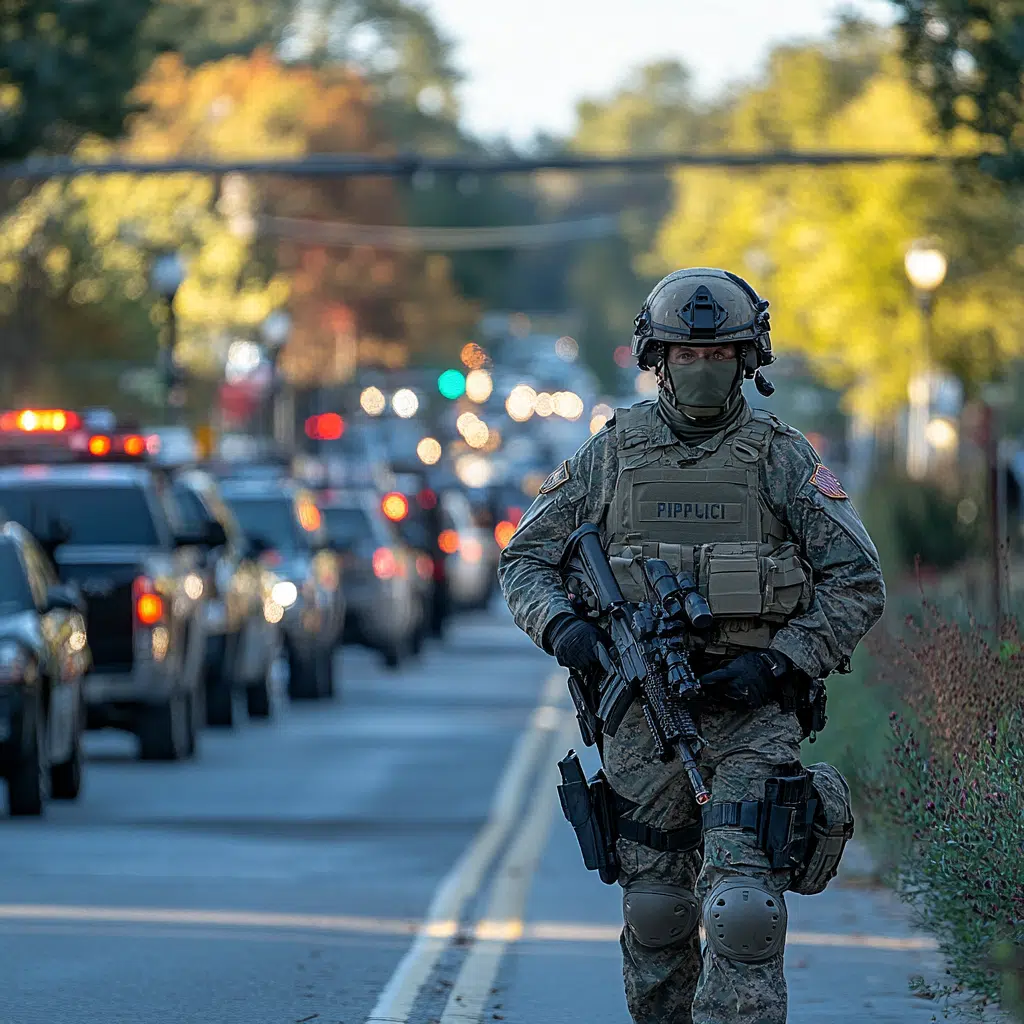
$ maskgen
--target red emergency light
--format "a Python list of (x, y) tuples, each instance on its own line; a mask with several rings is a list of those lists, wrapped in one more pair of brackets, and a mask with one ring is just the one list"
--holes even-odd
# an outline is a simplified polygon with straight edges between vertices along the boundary
[(342, 416), (336, 413), (324, 413), (311, 416), (305, 421), (305, 432), (308, 437), (314, 440), (336, 440), (341, 438), (346, 427)]

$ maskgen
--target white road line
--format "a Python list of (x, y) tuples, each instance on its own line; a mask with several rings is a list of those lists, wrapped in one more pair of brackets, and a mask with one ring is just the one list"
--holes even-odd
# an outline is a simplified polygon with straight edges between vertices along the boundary
[[(457, 977), (439, 1024), (462, 1024), (479, 1022), (492, 989), (503, 957), (508, 946), (522, 938), (524, 929), (522, 916), (534, 875), (544, 851), (555, 809), (558, 778), (553, 759), (548, 769), (540, 773), (528, 814), (519, 833), (500, 864), (493, 886), (485, 917), (477, 923), (474, 933), (475, 941)], [(562, 726), (550, 745), (555, 756), (564, 744), (571, 743), (575, 728), (575, 720), (565, 713)]]
[(366, 1024), (405, 1024), (421, 989), (458, 930), (459, 916), (463, 908), (480, 887), (492, 862), (504, 844), (515, 823), (539, 758), (549, 750), (552, 731), (562, 724), (563, 714), (557, 706), (565, 701), (565, 672), (557, 671), (549, 677), (528, 729), (521, 735), (507, 765), (495, 796), (487, 823), (439, 885), (423, 923), (412, 945), (398, 965), (367, 1018)]

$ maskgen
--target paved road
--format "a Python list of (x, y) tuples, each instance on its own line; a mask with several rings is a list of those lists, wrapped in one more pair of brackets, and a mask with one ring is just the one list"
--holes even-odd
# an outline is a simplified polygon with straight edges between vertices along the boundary
[[(285, 706), (275, 721), (225, 734), (207, 732), (197, 764), (159, 766), (134, 762), (131, 742), (113, 733), (91, 737), (88, 788), (79, 805), (55, 805), (44, 822), (0, 821), (0, 1021), (16, 1024), (192, 1024), (338, 1024), (508, 1021), (523, 1024), (629, 1024), (621, 991), (617, 942), (619, 894), (583, 871), (571, 832), (555, 811), (553, 759), (575, 740), (559, 677), (502, 614), (464, 619), (450, 641), (398, 675), (385, 672), (365, 652), (345, 650), (343, 697), (330, 705)], [(791, 898), (791, 941), (787, 956), (794, 1024), (928, 1021), (934, 1007), (906, 994), (908, 974), (935, 969), (934, 957), (888, 896), (853, 879), (816, 899)]]

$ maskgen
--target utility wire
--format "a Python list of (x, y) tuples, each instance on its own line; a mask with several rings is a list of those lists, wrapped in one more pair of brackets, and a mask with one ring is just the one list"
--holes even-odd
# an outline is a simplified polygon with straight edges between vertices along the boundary
[(379, 226), (267, 216), (259, 219), (260, 233), (307, 244), (342, 247), (364, 245), (388, 249), (430, 251), (472, 251), (540, 247), (554, 244), (593, 240), (621, 234), (620, 215), (594, 215), (581, 219), (530, 225), (443, 228), (421, 227)]
[(278, 175), (313, 178), (370, 177), (419, 178), (422, 184), (429, 184), (432, 175), (489, 175), (531, 173), (544, 170), (587, 171), (656, 171), (676, 167), (754, 168), (778, 166), (872, 165), (882, 163), (977, 163), (977, 157), (955, 157), (930, 153), (811, 151), (780, 150), (749, 153), (670, 153), (636, 156), (603, 156), (570, 154), (530, 157), (433, 157), (414, 154), (379, 156), (368, 154), (315, 154), (299, 158), (210, 160), (189, 158), (151, 161), (123, 159), (85, 162), (66, 157), (34, 157), (23, 161), (0, 163), (0, 180), (135, 174), (221, 174), (234, 172), (255, 175)]

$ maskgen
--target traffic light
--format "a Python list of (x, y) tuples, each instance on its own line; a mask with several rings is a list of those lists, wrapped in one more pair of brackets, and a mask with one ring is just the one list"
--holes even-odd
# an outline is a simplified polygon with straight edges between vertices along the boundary
[(443, 397), (450, 400), (456, 400), (464, 395), (466, 387), (466, 379), (464, 374), (456, 369), (448, 369), (440, 374), (437, 381), (438, 390)]

